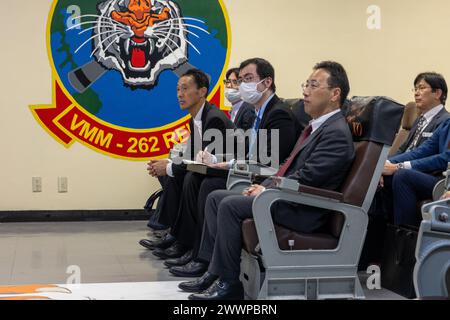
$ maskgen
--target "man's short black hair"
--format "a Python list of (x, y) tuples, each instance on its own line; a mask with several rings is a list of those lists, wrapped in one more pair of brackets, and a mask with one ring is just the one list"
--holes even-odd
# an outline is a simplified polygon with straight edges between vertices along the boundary
[(435, 91), (439, 89), (442, 90), (442, 94), (440, 98), (441, 104), (445, 105), (447, 97), (448, 92), (448, 88), (446, 82), (446, 81), (442, 75), (438, 73), (434, 72), (425, 72), (419, 74), (414, 81), (414, 86), (417, 86), (418, 83), (423, 80), (424, 81), (432, 88), (432, 92), (437, 92)]
[(251, 59), (245, 60), (245, 61), (241, 63), (239, 69), (241, 70), (247, 66), (251, 64), (255, 64), (256, 66), (256, 72), (260, 78), (262, 80), (270, 76), (272, 80), (272, 84), (270, 88), (274, 93), (276, 91), (275, 78), (275, 72), (273, 67), (267, 60), (260, 58), (253, 58)]
[(204, 88), (208, 89), (205, 95), (205, 97), (207, 97), (209, 90), (210, 83), (207, 74), (202, 71), (198, 69), (190, 69), (182, 75), (182, 77), (189, 76), (191, 76), (196, 84), (198, 89)]
[(229, 69), (226, 73), (226, 79), (227, 79), (232, 75), (230, 74), (234, 74), (236, 77), (237, 79), (239, 76), (239, 68), (233, 68)]
[(341, 92), (340, 102), (340, 106), (342, 106), (346, 100), (349, 93), (350, 89), (349, 81), (345, 70), (342, 65), (336, 62), (332, 61), (324, 61), (319, 63), (314, 66), (314, 70), (322, 69), (328, 72), (330, 75), (328, 79), (328, 85), (332, 88), (340, 88)]

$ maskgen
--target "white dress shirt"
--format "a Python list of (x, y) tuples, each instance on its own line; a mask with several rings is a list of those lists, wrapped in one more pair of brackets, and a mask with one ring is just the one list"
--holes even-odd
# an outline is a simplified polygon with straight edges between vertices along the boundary
[(231, 121), (235, 122), (236, 116), (244, 102), (242, 101), (240, 101), (232, 105), (232, 109), (230, 113), (231, 119)]
[(316, 119), (314, 119), (310, 121), (310, 126), (311, 124), (312, 128), (311, 134), (315, 131), (327, 120), (334, 115), (340, 112), (342, 110), (338, 109), (337, 110), (330, 112)]
[[(202, 138), (202, 116), (205, 104), (205, 102), (193, 119), (194, 126), (193, 130), (197, 130), (199, 134), (199, 137)], [(172, 164), (173, 166), (172, 160), (168, 159), (169, 162), (166, 167), (166, 174), (171, 177), (174, 177), (173, 173)], [(192, 136), (192, 131), (191, 134)]]

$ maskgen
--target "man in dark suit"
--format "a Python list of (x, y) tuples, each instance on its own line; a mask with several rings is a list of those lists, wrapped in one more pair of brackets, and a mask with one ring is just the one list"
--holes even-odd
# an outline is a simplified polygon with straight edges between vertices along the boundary
[[(288, 157), (295, 143), (300, 132), (300, 128), (288, 106), (279, 99), (275, 93), (276, 87), (274, 82), (275, 74), (273, 66), (266, 60), (259, 58), (252, 58), (241, 63), (239, 70), (239, 80), (244, 83), (252, 84), (260, 83), (253, 88), (259, 92), (251, 94), (260, 98), (252, 100), (245, 97), (251, 95), (243, 92), (244, 103), (251, 103), (255, 106), (258, 116), (252, 125), (252, 137), (248, 140), (250, 146), (245, 148), (246, 152), (244, 159), (234, 158), (240, 160), (248, 160), (251, 156), (251, 149), (258, 162), (261, 163), (259, 147), (264, 145), (259, 138), (259, 133), (263, 130), (267, 130), (267, 149), (264, 149), (265, 154), (270, 155), (279, 149), (277, 156), (282, 162)], [(204, 224), (204, 210), (207, 196), (213, 191), (226, 188), (226, 178), (212, 177), (206, 177), (201, 183), (200, 188), (189, 188), (183, 196), (184, 210), (180, 211), (180, 219), (176, 226), (180, 240), (193, 248), (192, 254), (184, 256), (179, 259), (166, 261), (166, 265), (171, 267), (169, 271), (176, 276), (187, 277), (199, 277), (208, 269), (208, 262), (198, 258), (198, 252)], [(214, 158), (209, 154), (205, 154), (206, 163), (218, 168), (229, 170), (233, 161), (216, 164)], [(275, 129), (279, 134), (279, 141), (271, 141), (271, 133)], [(272, 151), (272, 146), (276, 147)]]
[(426, 72), (418, 75), (415, 79), (413, 93), (414, 91), (416, 106), (420, 112), (420, 116), (416, 120), (406, 140), (399, 148), (396, 155), (412, 150), (420, 145), (427, 140), (440, 125), (445, 121), (450, 118), (450, 114), (444, 107), (447, 97), (447, 91), (448, 91), (446, 82), (442, 75), (432, 72)]
[[(344, 69), (339, 63), (327, 61), (317, 64), (303, 89), (306, 112), (313, 118), (310, 124), (303, 132), (287, 160), (280, 168), (277, 175), (297, 180), (301, 184), (332, 190), (338, 190), (345, 178), (354, 158), (353, 142), (351, 133), (340, 108), (349, 91), (348, 79)], [(266, 189), (274, 186), (270, 178), (261, 185), (253, 185), (240, 195), (227, 191), (216, 191), (208, 197), (205, 215), (206, 231), (203, 236), (200, 254), (203, 258), (212, 260), (207, 271), (201, 278), (195, 281), (182, 283), (178, 286), (185, 291), (202, 292), (189, 296), (190, 299), (204, 300), (217, 299), (243, 299), (243, 287), (238, 279), (240, 268), (240, 256), (242, 247), (241, 232), (242, 221), (253, 216), (252, 207), (254, 198)], [(272, 207), (274, 221), (297, 231), (312, 233), (321, 229), (325, 223), (325, 212), (307, 206), (281, 203)]]
[(433, 133), (431, 137), (419, 147), (411, 151), (395, 156), (391, 157), (389, 163), (385, 165), (383, 174), (387, 176), (393, 176), (392, 180), (394, 219), (394, 224), (399, 225), (419, 225), (421, 220), (416, 213), (416, 207), (418, 200), (431, 199), (434, 186), (437, 182), (443, 178), (441, 174), (437, 175), (433, 173), (445, 171), (450, 161), (450, 118)]
[[(179, 80), (177, 90), (177, 94), (181, 109), (188, 110), (191, 116), (190, 123), (191, 133), (188, 140), (187, 155), (188, 159), (194, 160), (199, 151), (207, 147), (210, 142), (203, 139), (205, 132), (212, 129), (220, 131), (222, 137), (226, 136), (226, 129), (234, 129), (234, 126), (230, 119), (221, 111), (214, 106), (209, 104), (206, 100), (209, 88), (209, 80), (205, 73), (197, 69), (193, 69), (186, 72)], [(186, 164), (182, 163), (174, 163), (170, 160), (152, 160), (148, 166), (148, 170), (151, 175), (155, 177), (166, 177), (164, 180), (164, 194), (159, 221), (163, 225), (172, 226), (175, 224), (179, 210), (180, 196), (182, 194), (185, 183), (193, 173), (186, 171)], [(162, 249), (168, 248), (167, 256), (173, 258), (179, 257), (185, 253), (188, 248), (179, 243), (175, 242), (175, 238), (169, 233), (160, 241), (153, 242), (145, 239), (140, 241), (140, 244), (149, 249), (157, 248)]]

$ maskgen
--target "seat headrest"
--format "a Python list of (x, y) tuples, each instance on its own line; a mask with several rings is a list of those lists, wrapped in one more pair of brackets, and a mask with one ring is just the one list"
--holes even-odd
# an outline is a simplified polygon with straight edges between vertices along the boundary
[(385, 97), (353, 97), (350, 102), (349, 106), (345, 108), (344, 115), (348, 122), (355, 142), (362, 141), (370, 141), (390, 146), (392, 145), (399, 127), (404, 110), (404, 105), (400, 104), (389, 98)]
[(406, 104), (404, 112), (402, 119), (402, 128), (406, 130), (411, 130), (412, 127), (420, 112), (418, 110), (415, 102), (410, 102)]

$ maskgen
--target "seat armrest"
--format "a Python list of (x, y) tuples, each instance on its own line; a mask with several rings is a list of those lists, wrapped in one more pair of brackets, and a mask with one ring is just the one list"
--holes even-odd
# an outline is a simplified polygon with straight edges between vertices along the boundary
[(271, 177), (271, 176), (260, 175), (254, 174), (256, 175), (253, 175), (252, 179), (252, 183), (256, 184), (260, 184), (265, 180)]
[(300, 185), (299, 189), (298, 187), (298, 192), (303, 193), (305, 193), (318, 196), (335, 200), (342, 202), (343, 200), (343, 194), (341, 193), (325, 189), (321, 189), (303, 185)]
[(300, 250), (287, 253), (283, 253), (283, 260), (275, 254), (282, 252), (279, 247), (274, 225), (271, 208), (274, 203), (278, 201), (284, 201), (314, 207), (318, 209), (325, 209), (321, 212), (328, 215), (334, 215), (337, 211), (345, 216), (345, 226), (342, 231), (339, 242), (339, 248), (351, 247), (352, 243), (354, 244), (356, 239), (360, 239), (364, 236), (368, 221), (367, 212), (362, 208), (341, 202), (329, 198), (308, 193), (298, 192), (299, 186), (296, 190), (288, 189), (267, 189), (255, 197), (252, 206), (253, 219), (254, 219), (262, 254), (265, 258), (264, 261), (270, 261), (270, 265), (275, 266), (280, 266), (287, 261), (293, 263), (298, 263), (299, 259), (306, 259), (305, 264), (315, 266), (331, 259), (332, 256), (338, 265), (340, 260), (339, 256), (340, 248), (331, 252), (327, 252), (326, 256), (320, 251)]
[(330, 199), (335, 200), (341, 202), (343, 201), (343, 194), (341, 193), (325, 189), (322, 189), (304, 185), (299, 184), (296, 180), (279, 177), (270, 177), (274, 182), (274, 186), (279, 189), (283, 191), (294, 191), (300, 193), (312, 195)]

